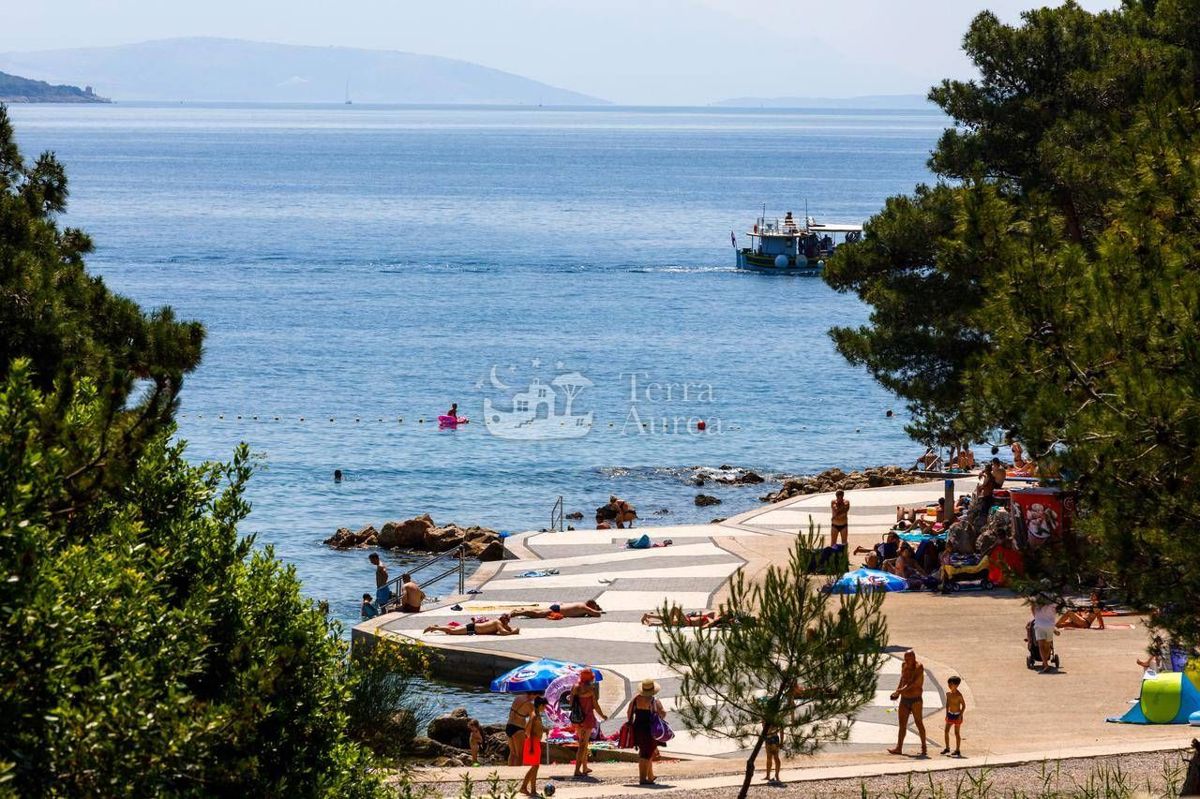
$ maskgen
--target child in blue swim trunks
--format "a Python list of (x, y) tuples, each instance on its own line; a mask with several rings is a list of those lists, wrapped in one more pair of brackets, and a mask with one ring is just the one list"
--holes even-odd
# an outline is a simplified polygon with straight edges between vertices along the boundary
[(957, 676), (953, 676), (947, 679), (945, 726), (945, 747), (940, 754), (945, 755), (951, 754), (950, 745), (950, 731), (953, 726), (955, 738), (955, 748), (952, 756), (961, 758), (961, 728), (966, 707), (965, 700), (959, 689), (961, 678)]

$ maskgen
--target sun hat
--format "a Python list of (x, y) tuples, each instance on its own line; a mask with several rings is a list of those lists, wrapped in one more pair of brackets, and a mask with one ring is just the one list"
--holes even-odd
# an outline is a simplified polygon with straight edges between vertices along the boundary
[(640, 694), (644, 696), (653, 696), (659, 692), (660, 688), (656, 682), (652, 679), (646, 679), (641, 682), (640, 690)]

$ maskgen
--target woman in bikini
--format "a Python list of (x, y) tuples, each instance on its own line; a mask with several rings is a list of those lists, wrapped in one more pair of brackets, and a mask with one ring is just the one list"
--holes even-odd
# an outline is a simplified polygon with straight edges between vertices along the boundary
[(522, 765), (522, 759), (525, 740), (525, 733), (527, 722), (534, 709), (533, 701), (536, 695), (531, 692), (516, 697), (512, 702), (506, 723), (505, 733), (508, 738), (509, 750), (508, 766), (514, 766)]

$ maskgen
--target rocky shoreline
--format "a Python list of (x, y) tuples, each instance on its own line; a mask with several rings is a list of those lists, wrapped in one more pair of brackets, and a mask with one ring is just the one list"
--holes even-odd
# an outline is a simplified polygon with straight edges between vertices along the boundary
[(930, 477), (906, 469), (897, 465), (887, 465), (848, 472), (836, 468), (832, 468), (813, 476), (803, 476), (785, 479), (780, 490), (766, 494), (759, 498), (764, 502), (772, 503), (802, 495), (831, 492), (839, 490), (850, 490), (911, 484), (929, 481)]
[(387, 522), (377, 529), (371, 524), (356, 532), (348, 528), (339, 528), (331, 537), (324, 540), (324, 544), (339, 550), (371, 547), (433, 553), (444, 552), (458, 545), (464, 545), (467, 556), (483, 561), (503, 560), (504, 552), (502, 537), (498, 531), (477, 526), (463, 527), (453, 524), (438, 526), (428, 513), (408, 520)]
[[(456, 524), (437, 525), (428, 513), (408, 520), (387, 522), (378, 528), (370, 524), (356, 531), (346, 527), (340, 528), (322, 543), (335, 549), (378, 548), (427, 553), (442, 553), (458, 545), (465, 546), (467, 556), (482, 561), (502, 560), (504, 556), (503, 536), (495, 530), (478, 526), (462, 527)], [(926, 481), (928, 477), (896, 465), (887, 465), (846, 472), (835, 467), (811, 476), (783, 477), (781, 489), (759, 497), (760, 501), (772, 503), (801, 495), (866, 488), (902, 485)], [(773, 482), (754, 471), (723, 465), (716, 470), (697, 471), (690, 481), (697, 486), (712, 484), (735, 487)], [(697, 507), (720, 505), (724, 501), (715, 495), (700, 493), (693, 498)], [(584, 513), (576, 511), (565, 514), (565, 519), (583, 521)], [(651, 512), (652, 516), (667, 516), (672, 511), (661, 507)]]

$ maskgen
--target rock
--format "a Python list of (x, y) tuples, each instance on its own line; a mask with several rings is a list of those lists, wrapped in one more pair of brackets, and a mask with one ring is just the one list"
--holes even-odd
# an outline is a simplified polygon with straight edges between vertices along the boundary
[(847, 474), (840, 469), (834, 468), (813, 476), (786, 479), (780, 490), (760, 497), (763, 502), (776, 502), (803, 494), (830, 493), (840, 489), (849, 491), (862, 488), (898, 485), (927, 481), (927, 477), (895, 465), (889, 465), (880, 467), (873, 467)]
[(323, 543), (338, 549), (345, 549), (377, 545), (378, 533), (373, 526), (367, 526), (356, 533), (347, 528), (339, 528), (332, 537), (326, 539)]
[(426, 531), (423, 540), (423, 548), (432, 553), (439, 553), (451, 548), (455, 545), (462, 542), (464, 537), (462, 531), (452, 525), (444, 528), (435, 527)]
[(727, 517), (716, 517), (710, 520), (710, 524), (718, 524), (725, 521)]
[(484, 727), (484, 739), (480, 749), (480, 763), (506, 765), (509, 752), (508, 738), (502, 729), (495, 731), (491, 731), (488, 725)]
[(498, 539), (493, 541), (481, 542), (470, 542), (468, 545), (468, 554), (482, 562), (486, 562), (503, 560), (505, 556), (505, 550), (503, 542)]
[(442, 758), (450, 759), (452, 765), (462, 765), (463, 758), (469, 758), (469, 755), (454, 747), (426, 737), (416, 737), (409, 746), (409, 751), (416, 756), (435, 760)]
[(661, 508), (652, 512), (652, 515), (659, 516), (664, 516), (670, 514), (670, 510), (666, 508)]
[(469, 740), (470, 734), (468, 724), (470, 717), (466, 709), (462, 707), (457, 707), (449, 713), (434, 719), (429, 723), (427, 730), (428, 738), (436, 742), (462, 749), (469, 749)]
[(380, 546), (388, 548), (395, 548), (418, 549), (423, 547), (425, 534), (429, 530), (437, 527), (430, 515), (426, 514), (401, 522), (390, 522), (385, 524), (379, 536)]
[(747, 471), (736, 479), (736, 483), (744, 485), (757, 484), (765, 482), (765, 478), (753, 471)]
[(706, 478), (702, 475), (695, 475), (692, 479), (693, 485), (698, 486), (703, 486), (706, 482)]
[(731, 466), (727, 464), (723, 464), (718, 467), (718, 468), (723, 471), (728, 471), (733, 470), (734, 467)]
[(718, 498), (714, 496), (702, 494), (697, 494), (694, 501), (697, 506), (708, 506), (720, 504), (722, 501)]

